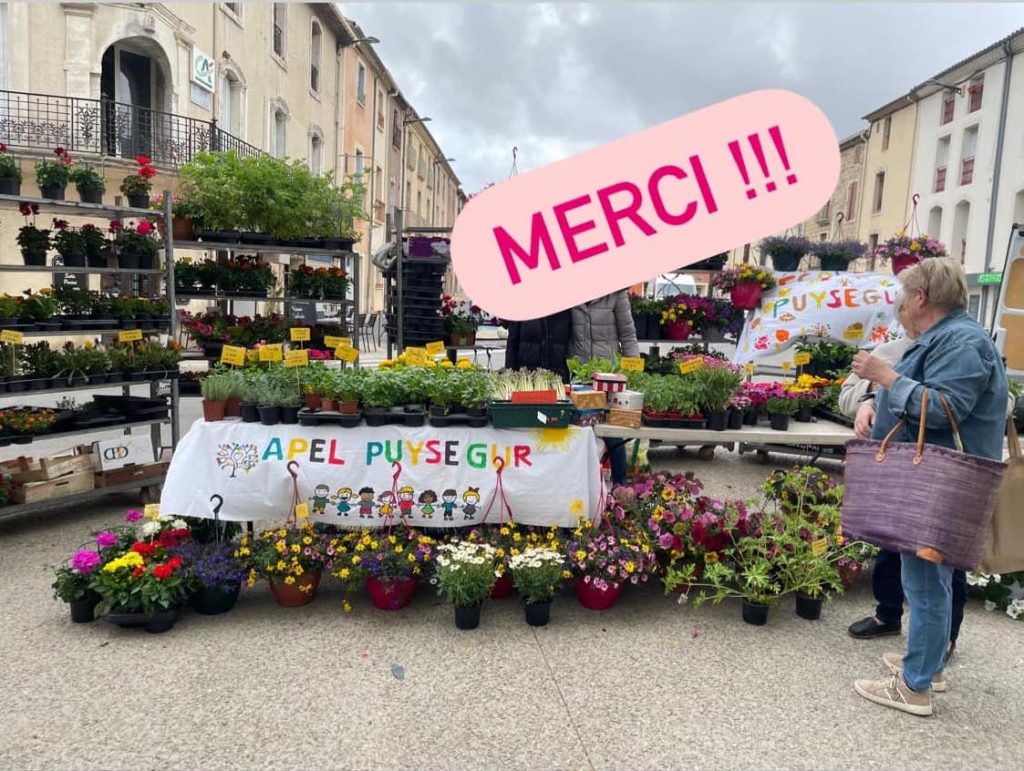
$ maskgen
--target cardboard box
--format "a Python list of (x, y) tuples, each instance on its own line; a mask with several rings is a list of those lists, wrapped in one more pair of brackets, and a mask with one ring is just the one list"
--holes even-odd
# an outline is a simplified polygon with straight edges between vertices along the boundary
[(593, 410), (573, 410), (572, 416), (570, 420), (571, 424), (582, 427), (592, 427), (605, 422), (606, 416), (606, 411), (602, 409), (595, 409)]
[(95, 473), (95, 484), (96, 488), (113, 487), (138, 481), (143, 487), (150, 483), (146, 480), (151, 480), (165, 475), (169, 465), (169, 461), (162, 461), (154, 463), (127, 467), (109, 471)]
[(608, 422), (610, 425), (634, 428), (640, 428), (642, 424), (642, 412), (638, 410), (629, 410), (612, 408), (608, 413)]
[(626, 376), (615, 373), (594, 373), (593, 378), (593, 382), (595, 390), (613, 393), (625, 390), (627, 382)]
[(151, 436), (135, 435), (127, 435), (115, 439), (100, 441), (93, 443), (92, 454), (94, 458), (93, 468), (100, 471), (106, 471), (123, 468), (130, 465), (142, 465), (152, 463), (156, 460)]
[(573, 390), (570, 394), (570, 398), (577, 410), (604, 409), (607, 405), (607, 397), (606, 392), (594, 390)]
[(618, 409), (639, 411), (643, 409), (644, 403), (644, 396), (643, 392), (627, 390), (608, 394), (608, 403), (609, 407)]
[(17, 503), (30, 503), (62, 497), (89, 491), (94, 489), (93, 471), (82, 471), (51, 480), (27, 483), (13, 489), (13, 500)]

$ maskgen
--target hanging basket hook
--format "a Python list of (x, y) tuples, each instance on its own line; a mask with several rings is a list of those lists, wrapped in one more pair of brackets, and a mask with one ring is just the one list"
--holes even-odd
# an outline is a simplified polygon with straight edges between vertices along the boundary
[(915, 193), (912, 197), (912, 201), (914, 208), (918, 205), (920, 198), (920, 194)]
[(212, 503), (216, 502), (212, 510), (216, 518), (219, 514), (223, 505), (224, 501), (223, 497), (219, 494), (215, 494), (210, 497), (210, 502)]
[(297, 461), (291, 460), (287, 465), (287, 470), (293, 479), (297, 481), (299, 465)]

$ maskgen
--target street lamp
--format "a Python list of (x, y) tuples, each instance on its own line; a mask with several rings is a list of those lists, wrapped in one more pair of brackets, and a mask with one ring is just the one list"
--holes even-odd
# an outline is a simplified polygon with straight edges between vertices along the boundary
[(352, 45), (363, 44), (369, 44), (371, 45), (380, 43), (379, 39), (373, 36), (366, 36), (349, 41), (337, 44), (337, 50), (339, 53), (342, 49)]

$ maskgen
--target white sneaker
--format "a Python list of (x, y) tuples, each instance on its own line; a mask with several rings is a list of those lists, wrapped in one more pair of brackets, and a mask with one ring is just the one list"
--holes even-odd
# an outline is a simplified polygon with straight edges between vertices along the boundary
[(856, 692), (863, 697), (877, 704), (920, 716), (930, 716), (933, 712), (930, 690), (920, 693), (911, 690), (905, 683), (901, 675), (892, 675), (890, 679), (881, 681), (857, 680), (854, 685)]

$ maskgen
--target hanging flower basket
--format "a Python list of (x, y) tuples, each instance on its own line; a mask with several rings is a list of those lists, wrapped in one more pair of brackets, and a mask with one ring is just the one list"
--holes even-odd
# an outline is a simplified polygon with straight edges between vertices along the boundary
[(689, 339), (692, 329), (692, 325), (686, 321), (681, 321), (677, 320), (665, 324), (664, 329), (664, 334), (666, 339), (676, 341), (684, 341)]
[(776, 271), (796, 271), (803, 256), (811, 250), (812, 242), (804, 237), (769, 237), (762, 240), (759, 246), (761, 253), (771, 258)]
[(753, 310), (758, 307), (763, 291), (759, 283), (743, 283), (737, 284), (730, 289), (730, 298), (734, 307), (743, 310)]
[(834, 242), (820, 242), (813, 245), (811, 250), (814, 255), (819, 258), (821, 269), (825, 271), (843, 271), (848, 269), (849, 263), (863, 256), (867, 250), (867, 245), (856, 240), (846, 240)]
[(270, 589), (276, 601), (284, 607), (299, 607), (310, 603), (314, 598), (323, 572), (318, 570), (304, 573), (300, 576), (296, 577), (294, 583), (288, 584), (281, 578), (274, 577), (270, 579)]

